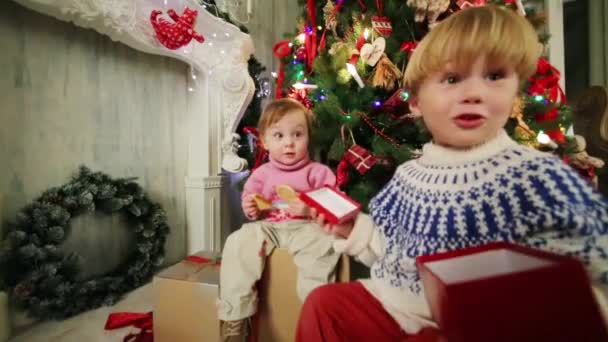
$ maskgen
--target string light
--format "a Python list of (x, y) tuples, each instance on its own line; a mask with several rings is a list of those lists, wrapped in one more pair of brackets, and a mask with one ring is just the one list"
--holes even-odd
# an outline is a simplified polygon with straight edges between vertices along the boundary
[(298, 90), (307, 89), (317, 89), (318, 87), (317, 85), (311, 84), (307, 84), (299, 82), (297, 82), (292, 85), (293, 88)]
[(536, 102), (540, 102), (544, 100), (544, 97), (540, 95), (536, 95), (534, 98), (534, 99)]
[(558, 146), (550, 137), (541, 130), (540, 130), (537, 136), (537, 141), (541, 144), (548, 146), (553, 149), (556, 149)]
[(542, 144), (549, 144), (551, 141), (550, 137), (541, 130), (540, 132), (539, 130), (537, 137), (537, 141)]
[(302, 33), (297, 36), (297, 40), (298, 40), (300, 44), (304, 44), (305, 40), (306, 40), (306, 36), (305, 33)]

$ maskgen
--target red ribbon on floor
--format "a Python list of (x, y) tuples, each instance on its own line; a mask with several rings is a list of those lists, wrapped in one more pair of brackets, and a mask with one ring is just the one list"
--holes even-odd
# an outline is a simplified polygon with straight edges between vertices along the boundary
[(123, 342), (153, 342), (153, 312), (144, 313), (122, 312), (118, 312), (109, 314), (105, 327), (105, 330), (111, 330), (129, 326), (133, 326), (141, 329), (140, 332), (127, 335), (123, 340)]
[(221, 259), (220, 257), (210, 258), (203, 257), (195, 255), (190, 255), (185, 258), (185, 260), (201, 264), (210, 264), (214, 265), (221, 266)]

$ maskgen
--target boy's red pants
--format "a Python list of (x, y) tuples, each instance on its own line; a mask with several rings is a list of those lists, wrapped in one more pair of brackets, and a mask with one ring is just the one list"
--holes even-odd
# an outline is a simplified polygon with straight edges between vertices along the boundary
[(301, 310), (296, 336), (296, 342), (332, 342), (347, 341), (351, 342), (362, 341), (392, 341), (423, 342), (440, 341), (434, 329), (425, 329), (419, 334), (414, 336), (406, 334), (392, 317), (385, 311), (380, 302), (376, 299), (364, 288), (360, 282), (351, 282), (349, 283), (338, 283), (325, 285), (315, 289), (308, 296)]

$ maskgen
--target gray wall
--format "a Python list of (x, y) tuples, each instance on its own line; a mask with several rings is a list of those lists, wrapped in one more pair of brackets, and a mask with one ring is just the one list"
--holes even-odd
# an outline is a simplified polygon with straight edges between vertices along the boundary
[(301, 14), (301, 10), (297, 3), (297, 0), (254, 0), (253, 15), (247, 26), (249, 30), (255, 46), (255, 55), (261, 63), (267, 67), (268, 72), (273, 71), (277, 71), (279, 66), (279, 61), (273, 54), (272, 47), (279, 41), (285, 39), (285, 33), (289, 34), (291, 39), (297, 27), (297, 17)]
[[(167, 212), (172, 230), (167, 243), (167, 262), (174, 262), (184, 256), (186, 243), (184, 178), (186, 171), (187, 147), (187, 65), (175, 60), (141, 53), (90, 30), (86, 30), (25, 9), (9, 1), (0, 3), (0, 192), (4, 198), (3, 212), (5, 220), (14, 217), (15, 212), (49, 187), (64, 184), (81, 163), (115, 177), (136, 176), (153, 200), (160, 202)], [(96, 216), (92, 214), (73, 220), (71, 234), (64, 248), (79, 252), (86, 259), (87, 273), (100, 273), (113, 268), (126, 257), (129, 248), (128, 231), (118, 217)]]

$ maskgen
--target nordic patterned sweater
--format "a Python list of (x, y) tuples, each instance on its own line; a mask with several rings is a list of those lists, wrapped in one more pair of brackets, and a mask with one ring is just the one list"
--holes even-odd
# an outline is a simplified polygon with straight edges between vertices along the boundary
[[(335, 249), (355, 256), (370, 267), (371, 279), (363, 281), (364, 285), (383, 305), (407, 333), (414, 333), (425, 326), (433, 324), (422, 290), (422, 286), (415, 264), (415, 257), (484, 244), (493, 241), (508, 241), (578, 257), (587, 265), (595, 284), (600, 288), (608, 283), (608, 202), (574, 171), (555, 156), (517, 144), (503, 130), (495, 139), (467, 151), (453, 150), (432, 144), (424, 145), (421, 158), (400, 165), (392, 179), (370, 202), (370, 215), (359, 215), (349, 239), (335, 241)], [(601, 290), (596, 290), (601, 305), (606, 309), (605, 296)]]

